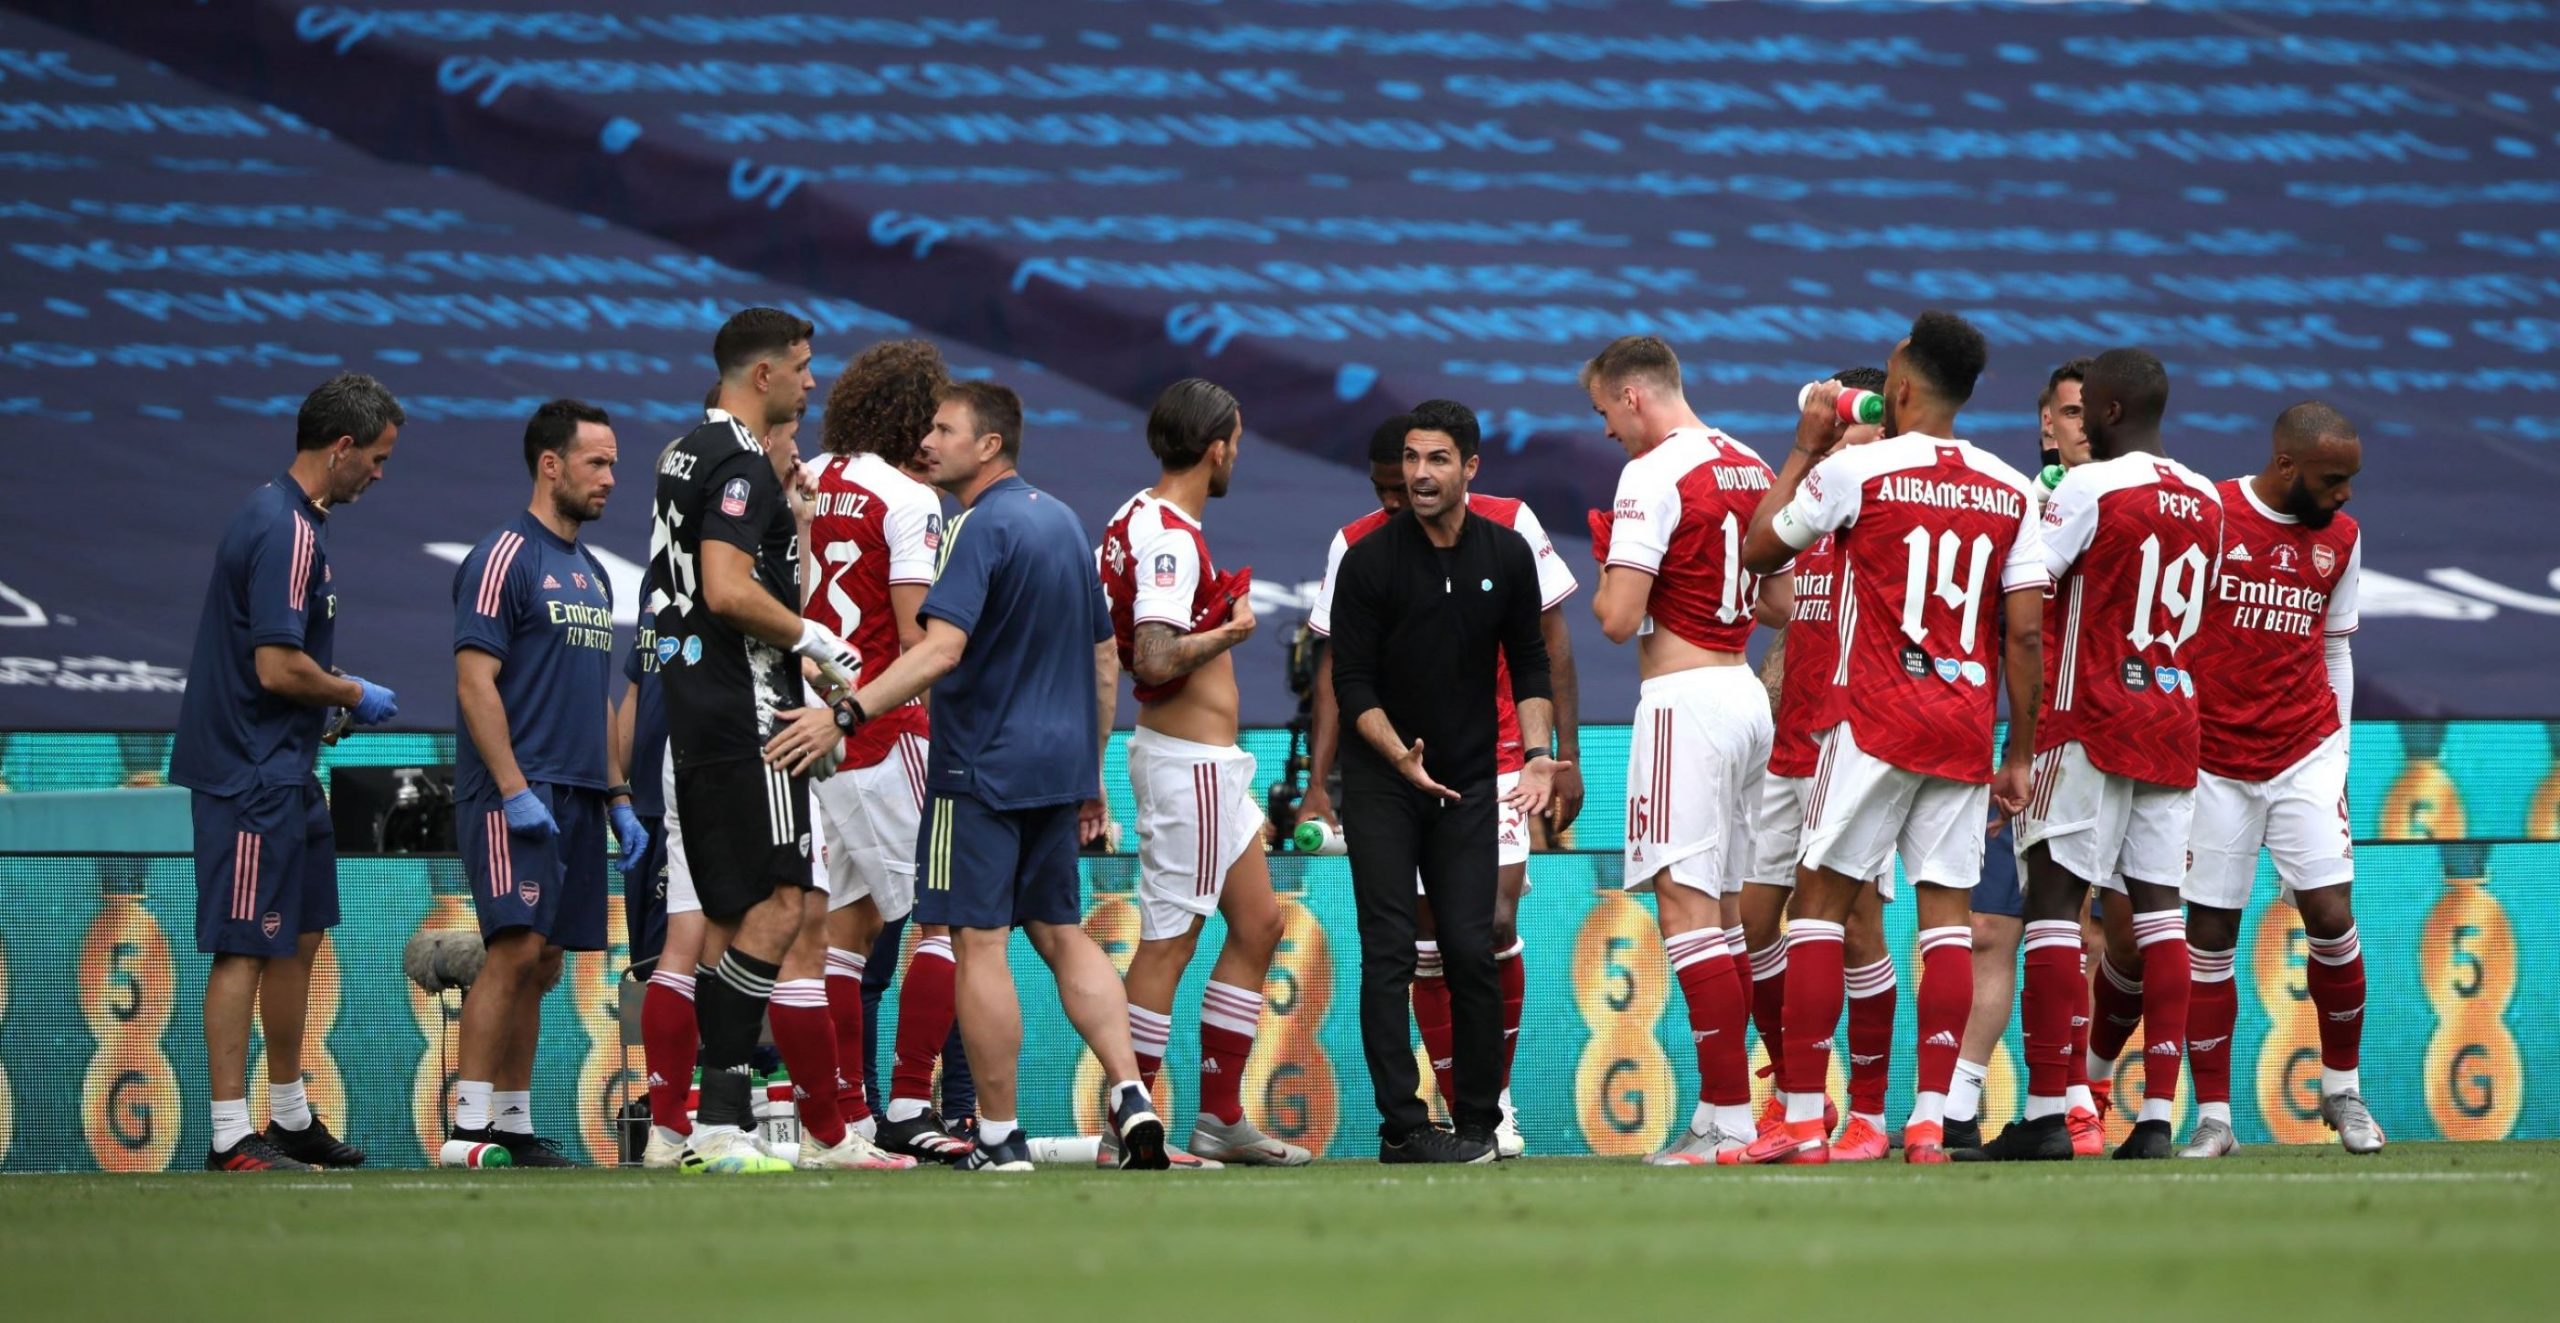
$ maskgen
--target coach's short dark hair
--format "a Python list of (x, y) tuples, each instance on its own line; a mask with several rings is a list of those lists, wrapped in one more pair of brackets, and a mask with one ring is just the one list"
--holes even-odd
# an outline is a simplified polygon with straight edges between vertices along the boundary
[(1185, 378), (1164, 389), (1152, 407), (1145, 429), (1149, 447), (1167, 473), (1185, 472), (1198, 464), (1213, 444), (1236, 435), (1240, 420), (1239, 406), (1232, 393), (1204, 378)]
[(821, 448), (832, 454), (874, 454), (893, 467), (903, 467), (913, 456), (924, 434), (930, 430), (938, 393), (950, 380), (940, 350), (928, 340), (887, 340), (866, 348), (837, 378), (829, 392), (822, 417)]
[(1928, 310), (1914, 320), (1904, 352), (1905, 363), (1927, 380), (1939, 397), (1951, 404), (1961, 405), (1969, 399), (1988, 358), (1987, 344), (1980, 331), (1962, 316), (1943, 310)]
[(713, 349), (716, 370), (724, 377), (747, 367), (758, 360), (783, 353), (793, 344), (810, 341), (815, 331), (810, 322), (779, 308), (750, 307), (731, 316), (716, 334)]
[(1587, 388), (1595, 385), (1611, 389), (1631, 378), (1641, 379), (1659, 389), (1676, 394), (1683, 388), (1677, 355), (1665, 341), (1650, 335), (1622, 337), (1612, 342), (1585, 364), (1580, 373), (1581, 382)]
[(348, 371), (334, 376), (306, 396), (297, 416), (296, 451), (322, 450), (343, 436), (352, 437), (358, 446), (370, 446), (386, 428), (406, 425), (405, 413), (387, 388), (370, 375)]
[(2060, 385), (2066, 382), (2084, 383), (2093, 359), (2085, 356), (2066, 361), (2054, 368), (2038, 398), (2038, 406), (2040, 410), (2051, 405)]
[(2124, 408), (2124, 422), (2135, 425), (2156, 424), (2164, 414), (2170, 387), (2164, 364), (2154, 355), (2139, 347), (2123, 347), (2108, 350), (2092, 359), (2083, 382), (2102, 382), (2107, 395)]
[(1453, 439), (1462, 460), (1475, 458), (1479, 452), (1480, 432), (1477, 416), (1468, 407), (1454, 401), (1442, 399), (1426, 401), (1415, 407), (1410, 416), (1408, 431), (1423, 430), (1442, 432)]
[(1008, 462), (1019, 463), (1022, 430), (1022, 409), (1019, 397), (1012, 389), (990, 381), (966, 380), (947, 383), (937, 394), (938, 401), (962, 403), (972, 411), (972, 437), (993, 432), (1001, 437), (1000, 455)]
[(1832, 374), (1829, 379), (1847, 388), (1880, 392), (1886, 381), (1886, 371), (1880, 367), (1866, 366), (1857, 366), (1842, 369)]
[(524, 434), (523, 453), (529, 475), (538, 473), (539, 458), (545, 453), (560, 454), (564, 460), (581, 423), (590, 423), (611, 427), (610, 418), (605, 410), (576, 399), (558, 397), (539, 406), (528, 421)]
[(1373, 466), (1400, 466), (1405, 437), (1413, 426), (1412, 414), (1399, 413), (1384, 420), (1374, 429), (1368, 444), (1368, 459)]

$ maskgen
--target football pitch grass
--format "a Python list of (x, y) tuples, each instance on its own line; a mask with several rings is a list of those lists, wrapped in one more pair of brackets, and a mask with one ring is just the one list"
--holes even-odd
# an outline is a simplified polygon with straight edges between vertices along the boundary
[(350, 1319), (818, 1317), (916, 1319), (1550, 1318), (2088, 1318), (2549, 1319), (2560, 1315), (2560, 1143), (2400, 1144), (2376, 1159), (2351, 1159), (2334, 1148), (2251, 1149), (2221, 1162), (1911, 1169), (1897, 1163), (1798, 1169), (1655, 1170), (1624, 1160), (1538, 1159), (1486, 1168), (1414, 1168), (1339, 1161), (1297, 1171), (1182, 1175), (1059, 1170), (996, 1178), (935, 1171), (725, 1180), (640, 1172), (378, 1172), (297, 1176), (25, 1176), (0, 1179), (0, 1272), (12, 1317)]

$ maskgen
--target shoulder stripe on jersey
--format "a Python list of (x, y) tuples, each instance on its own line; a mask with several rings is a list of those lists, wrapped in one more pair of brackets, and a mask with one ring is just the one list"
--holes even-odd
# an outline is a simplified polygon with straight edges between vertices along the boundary
[(288, 607), (299, 612), (306, 608), (308, 600), (308, 581), (316, 555), (316, 534), (311, 524), (298, 515), (293, 517), (295, 536), (288, 588)]
[(505, 577), (524, 540), (521, 534), (510, 531), (501, 534), (484, 565), (484, 575), (476, 598), (476, 609), (482, 615), (495, 618), (502, 602)]
[(1838, 581), (1833, 592), (1839, 616), (1839, 637), (1832, 683), (1836, 688), (1848, 684), (1850, 660), (1857, 621), (1857, 605), (1852, 564), (1845, 556), (1841, 562)]
[(2062, 634), (2062, 654), (2058, 663), (2056, 689), (2051, 705), (2056, 712), (2071, 711), (2076, 692), (2077, 654), (2086, 576), (2074, 574), (2071, 581), (2068, 606)]

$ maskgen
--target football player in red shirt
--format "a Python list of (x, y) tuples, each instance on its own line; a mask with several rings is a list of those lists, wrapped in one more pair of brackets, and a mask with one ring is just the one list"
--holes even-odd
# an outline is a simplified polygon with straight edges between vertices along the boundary
[(2222, 540), (2221, 500), (2210, 482), (2166, 456), (2159, 432), (2169, 393), (2165, 368), (2147, 351), (2123, 347), (2099, 355), (2087, 370), (2083, 396), (2092, 460), (2069, 471), (2044, 505), (2044, 562), (2056, 585), (2044, 619), (2046, 679), (2031, 797), (2014, 830), (2027, 881), (2023, 1023), (2027, 1037), (2029, 1095), (2022, 1117), (1987, 1146), (1958, 1153), (1967, 1160), (2069, 1160), (2075, 1152), (2066, 1117), (2068, 1076), (2083, 979), (2081, 918), (2091, 886), (2127, 895), (2135, 971), (2125, 971), (2112, 951), (2104, 972), (2112, 987), (2142, 998), (2146, 1068), (2143, 1113), (2118, 1158), (2165, 1158), (2172, 1154), (2170, 1115), (2184, 1043), (2188, 971), (2183, 918), (2172, 878), (2183, 877), (2197, 763), (2197, 700), (2181, 652), (2199, 632)]
[(2358, 1067), (2366, 979), (2350, 897), (2353, 859), (2345, 797), (2353, 675), (2349, 638), (2357, 630), (2361, 543), (2357, 522), (2342, 513), (2361, 463), (2361, 441), (2350, 422), (2325, 403), (2305, 402), (2285, 410), (2275, 422), (2271, 457), (2261, 473), (2221, 483), (2225, 519), (2224, 552), (2195, 652), (2202, 734), (2190, 863), (2183, 887), (2194, 976), (2188, 1026), (2199, 1121), (2181, 1157), (2218, 1158), (2237, 1148), (2229, 1117), (2230, 1039), (2238, 1012), (2233, 967), (2239, 920), (2251, 893), (2260, 846), (2271, 852), (2282, 887), (2297, 907), (2309, 948), (2304, 981), (2319, 1015), (2321, 1115), (2349, 1153), (2377, 1153), (2385, 1136), (2361, 1097)]
[(1629, 454), (1606, 523), (1595, 530), (1607, 548), (1594, 613), (1612, 642), (1638, 641), (1642, 686), (1629, 749), (1623, 887), (1654, 893), (1666, 954), (1686, 1003), (1700, 1074), (1700, 1095), (1686, 1130), (1646, 1160), (1657, 1165), (1709, 1164), (1741, 1150), (1752, 1134), (1746, 1032), (1751, 997), (1734, 961), (1745, 953), (1740, 890), (1753, 865), (1750, 821), (1759, 808), (1774, 727), (1764, 692), (1748, 668), (1743, 649), (1756, 622), (1785, 620), (1791, 595), (1785, 580), (1768, 593), (1740, 560), (1742, 534), (1772, 477), (1768, 466), (1744, 444), (1703, 424), (1684, 398), (1676, 354), (1658, 338), (1635, 336), (1614, 341), (1583, 367), (1582, 381), (1608, 432)]
[[(1808, 805), (1789, 941), (1781, 1083), (1788, 1119), (1741, 1154), (1749, 1162), (1828, 1162), (1823, 1116), (1828, 1058), (1845, 996), (1843, 926), (1861, 887), (1897, 853), (1916, 891), (1921, 956), (1917, 1098), (1903, 1135), (1907, 1162), (1944, 1162), (1943, 1107), (1971, 997), (1969, 891), (1980, 876), (1989, 803), (2013, 812), (2023, 805), (2041, 681), (2040, 631), (2046, 574), (2026, 476), (1953, 433), (1988, 356), (1980, 332), (1954, 313), (1923, 312), (1887, 363), (1885, 439), (1842, 450), (1836, 384), (1818, 383), (1805, 399), (1794, 447), (1759, 507), (1741, 549), (1745, 569), (1772, 574), (1827, 533), (1837, 538), (1842, 573), (1839, 682), (1847, 717), (1824, 735)], [(1995, 675), (2006, 684), (2015, 717), (1997, 775), (1991, 768)]]
[[(1208, 503), (1228, 492), (1242, 438), (1241, 411), (1229, 391), (1192, 377), (1168, 386), (1150, 411), (1146, 440), (1163, 468), (1157, 484), (1132, 496), (1110, 519), (1097, 554), (1120, 667), (1131, 675), (1140, 713), (1128, 749), (1128, 771), (1141, 837), (1141, 939), (1125, 977), (1131, 1038), (1143, 1084), (1151, 1088), (1168, 1046), (1174, 997), (1209, 911), (1223, 914), (1227, 935), (1202, 997), (1200, 1096), (1186, 1164), (1305, 1165), (1309, 1151), (1265, 1135), (1244, 1115), (1240, 1090), (1264, 1003), (1262, 989), (1286, 923), (1268, 878), (1263, 816), (1252, 789), (1257, 760), (1237, 747), (1239, 698), (1231, 650), (1252, 636), (1256, 624), (1243, 575), (1220, 575), (1210, 559), (1202, 523)], [(1116, 1138), (1105, 1130), (1101, 1160), (1117, 1161)], [(1110, 703), (1104, 704), (1101, 729), (1111, 727)]]

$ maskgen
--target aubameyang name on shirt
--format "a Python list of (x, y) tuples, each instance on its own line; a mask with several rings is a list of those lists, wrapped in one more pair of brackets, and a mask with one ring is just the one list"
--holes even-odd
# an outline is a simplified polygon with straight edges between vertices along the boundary
[(1985, 511), (2011, 518), (2022, 516), (2024, 496), (2006, 485), (1960, 483), (1891, 474), (1882, 479), (1878, 499), (1929, 505), (1948, 509)]
[(1722, 491), (1749, 490), (1767, 490), (1772, 485), (1770, 471), (1760, 467), (1739, 465), (1717, 465), (1713, 470), (1718, 489)]

